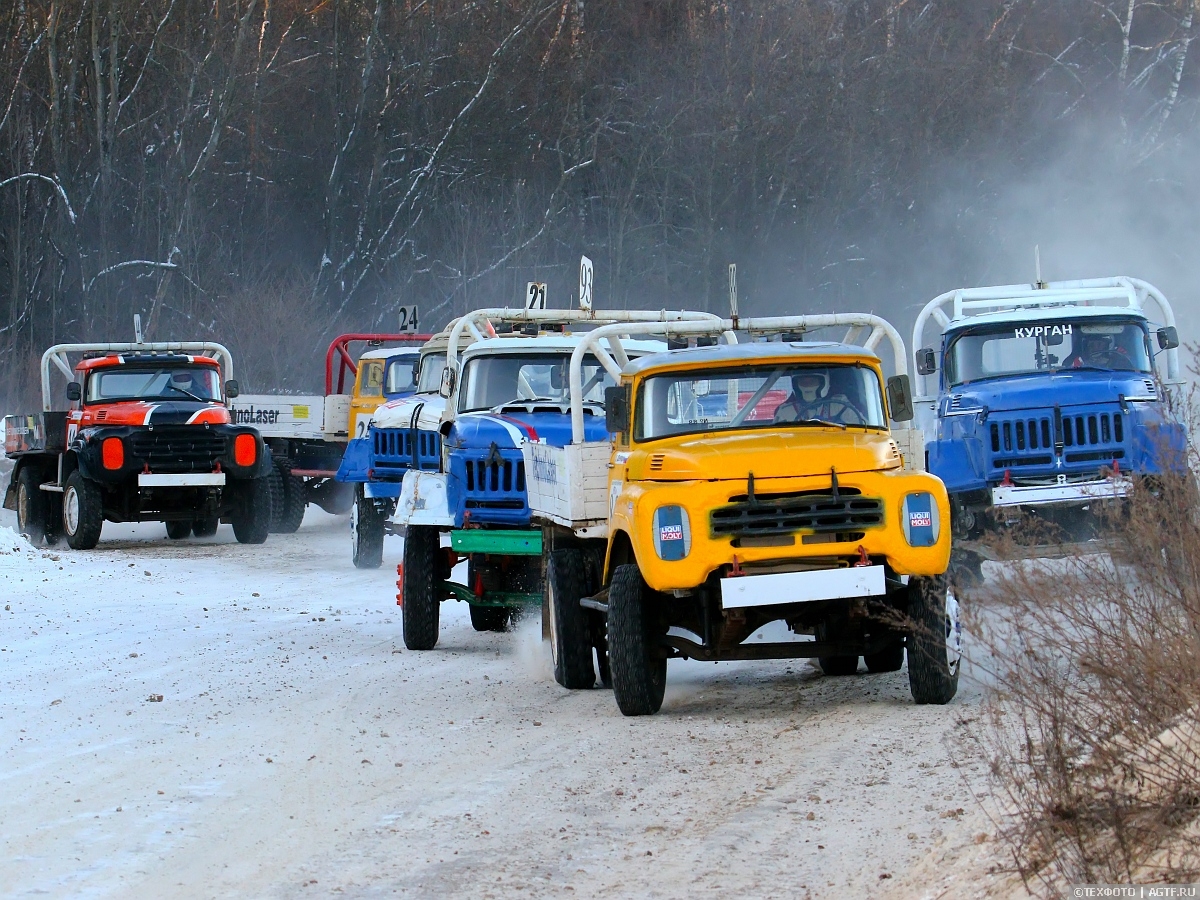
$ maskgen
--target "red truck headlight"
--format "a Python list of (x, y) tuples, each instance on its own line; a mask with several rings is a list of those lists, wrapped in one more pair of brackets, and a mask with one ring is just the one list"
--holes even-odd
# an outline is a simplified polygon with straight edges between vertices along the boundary
[(244, 433), (236, 436), (234, 442), (234, 461), (238, 466), (247, 467), (252, 466), (257, 460), (257, 449), (255, 435)]
[(117, 437), (110, 437), (103, 440), (101, 447), (102, 464), (106, 470), (119, 470), (124, 466), (125, 456), (123, 441)]

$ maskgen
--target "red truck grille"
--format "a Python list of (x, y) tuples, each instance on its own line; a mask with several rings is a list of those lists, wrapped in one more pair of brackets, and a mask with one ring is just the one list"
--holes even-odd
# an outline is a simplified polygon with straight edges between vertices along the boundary
[(226, 453), (226, 439), (224, 435), (216, 434), (198, 426), (186, 426), (178, 429), (157, 428), (153, 431), (137, 432), (128, 437), (129, 455), (138, 462), (147, 464), (153, 473), (187, 473), (212, 472), (218, 459)]

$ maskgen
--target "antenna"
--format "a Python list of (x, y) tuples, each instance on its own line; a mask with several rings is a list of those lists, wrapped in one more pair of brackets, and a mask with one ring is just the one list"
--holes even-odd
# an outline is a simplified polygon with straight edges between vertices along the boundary
[(735, 262), (728, 265), (730, 313), (730, 318), (736, 323), (739, 315), (738, 308), (737, 285), (736, 266)]
[(1042, 275), (1040, 257), (1040, 245), (1035, 245), (1035, 258), (1036, 286), (1037, 289), (1045, 289), (1049, 286), (1043, 280)]
[(134, 314), (135, 343), (140, 344), (144, 343), (143, 338), (142, 327), (140, 314)]

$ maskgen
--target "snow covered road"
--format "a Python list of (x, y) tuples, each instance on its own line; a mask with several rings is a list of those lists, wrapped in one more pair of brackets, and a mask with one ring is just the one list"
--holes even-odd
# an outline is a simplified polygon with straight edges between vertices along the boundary
[(212, 539), (168, 542), (160, 525), (108, 526), (96, 552), (31, 551), (0, 529), (0, 895), (112, 897), (491, 896), (889, 896), (938, 844), (969, 842), (976, 815), (970, 787), (981, 779), (976, 764), (951, 765), (962, 723), (975, 716), (980, 691), (967, 680), (949, 707), (916, 707), (909, 698), (906, 674), (823, 679), (806, 661), (729, 664), (672, 663), (664, 711), (651, 718), (625, 719), (606, 690), (566, 693), (550, 679), (536, 619), (513, 634), (476, 634), (462, 604), (445, 604), (439, 648), (423, 655), (404, 650), (394, 594), (400, 541), (389, 538), (383, 569), (363, 572), (351, 567), (346, 523), (311, 508), (301, 532), (253, 548), (237, 545), (227, 525)]

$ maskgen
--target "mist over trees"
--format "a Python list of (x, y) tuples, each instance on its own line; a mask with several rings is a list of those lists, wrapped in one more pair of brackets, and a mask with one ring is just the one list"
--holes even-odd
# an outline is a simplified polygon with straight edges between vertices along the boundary
[[(131, 339), (135, 311), (152, 339), (217, 339), (232, 346), (245, 389), (315, 388), (325, 340), (342, 330), (392, 330), (399, 303), (419, 303), (426, 329), (474, 306), (517, 304), (526, 280), (547, 280), (552, 307), (572, 304), (579, 253), (595, 260), (598, 304), (725, 309), (727, 263), (737, 262), (744, 312), (874, 309), (902, 322), (931, 293), (970, 282), (1030, 280), (1034, 240), (1056, 244), (1057, 278), (1117, 273), (1130, 246), (1186, 267), (1197, 243), (1195, 147), (1199, 0), (980, 0), (970, 3), (897, 0), (665, 0), (611, 3), (552, 0), (6, 0), (0, 16), (0, 403), (32, 403), (40, 353), (55, 341)], [(1189, 274), (1132, 273), (1190, 288)]]

